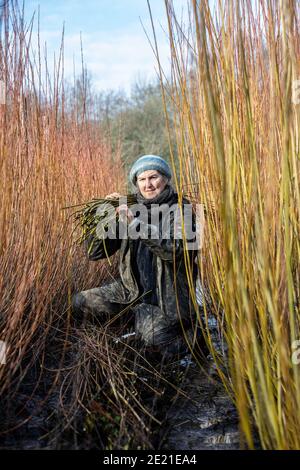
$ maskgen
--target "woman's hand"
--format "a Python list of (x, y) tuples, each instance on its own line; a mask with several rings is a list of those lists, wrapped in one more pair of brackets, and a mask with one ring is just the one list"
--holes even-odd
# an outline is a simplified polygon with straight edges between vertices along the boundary
[[(120, 220), (123, 222), (125, 222), (126, 218), (127, 218), (129, 224), (134, 218), (134, 216), (132, 212), (128, 207), (126, 204), (123, 204), (116, 208), (116, 212), (119, 216)], [(116, 192), (109, 194), (104, 198), (108, 200), (111, 199), (118, 199), (122, 197), (123, 196), (119, 193)]]
[(120, 220), (123, 222), (125, 222), (127, 217), (128, 223), (131, 223), (134, 218), (134, 216), (132, 212), (128, 207), (126, 204), (123, 204), (117, 208), (116, 211), (119, 215)]
[(105, 199), (117, 199), (123, 196), (119, 193), (115, 192), (113, 193), (112, 193), (106, 196)]

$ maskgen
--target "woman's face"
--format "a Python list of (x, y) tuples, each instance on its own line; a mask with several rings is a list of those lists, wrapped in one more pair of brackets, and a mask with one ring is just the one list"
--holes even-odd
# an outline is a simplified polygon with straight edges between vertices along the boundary
[(157, 196), (165, 189), (167, 182), (167, 178), (156, 170), (147, 170), (140, 174), (137, 178), (137, 185), (139, 190), (143, 197), (147, 199), (151, 199)]

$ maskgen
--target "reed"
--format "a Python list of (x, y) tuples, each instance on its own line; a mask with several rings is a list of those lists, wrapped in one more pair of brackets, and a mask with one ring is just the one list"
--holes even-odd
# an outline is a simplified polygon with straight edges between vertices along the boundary
[(74, 246), (70, 223), (62, 207), (77, 201), (90, 199), (113, 186), (121, 191), (124, 177), (119, 150), (112, 154), (110, 142), (101, 134), (100, 125), (90, 118), (90, 108), (85, 102), (85, 95), (75, 98), (67, 94), (63, 73), (63, 34), (61, 50), (52, 70), (49, 64), (50, 60), (42, 49), (38, 33), (35, 51), (32, 44), (33, 24), (26, 25), (18, 8), (18, 2), (5, 2), (0, 42), (0, 78), (5, 87), (5, 103), (0, 104), (0, 178), (1, 182), (0, 201), (0, 340), (7, 343), (6, 365), (0, 365), (0, 390), (2, 398), (2, 406), (13, 404), (26, 375), (35, 368), (38, 372), (35, 385), (28, 398), (43, 380), (45, 371), (44, 367), (53, 348), (57, 348), (57, 353), (51, 364), (53, 388), (60, 379), (60, 369), (69, 346), (69, 337), (72, 327), (70, 304), (71, 297), (74, 292), (98, 285), (107, 277), (107, 267), (89, 264), (83, 251)]
[[(188, 23), (182, 24), (177, 18), (171, 1), (165, 0), (166, 12), (168, 18), (172, 71), (170, 80), (166, 81), (160, 64), (154, 29), (154, 47), (158, 61), (164, 100), (171, 99), (175, 118), (180, 174), (176, 184), (179, 191), (184, 184), (196, 183), (198, 187), (198, 202), (205, 202), (209, 198), (215, 201), (215, 215), (206, 220), (204, 244), (199, 263), (202, 283), (209, 289), (213, 312), (224, 325), (223, 332), (229, 348), (228, 362), (222, 367), (223, 360), (213, 348), (207, 325), (204, 331), (224, 384), (235, 403), (239, 413), (242, 437), (250, 448), (254, 447), (254, 432), (258, 433), (261, 446), (265, 449), (299, 449), (300, 409), (300, 383), (299, 364), (292, 360), (295, 342), (300, 338), (299, 286), (300, 268), (299, 128), (300, 108), (291, 92), (300, 76), (300, 6), (298, 1), (216, 1), (214, 10), (207, 0), (189, 2)], [(208, 304), (204, 309), (208, 316)]]
[[(77, 222), (88, 221), (101, 200), (101, 194), (125, 190), (125, 176), (121, 159), (121, 141), (113, 153), (110, 141), (103, 136), (100, 123), (94, 119), (92, 95), (87, 99), (84, 70), (82, 71), (80, 95), (70, 93), (65, 84), (63, 73), (63, 33), (61, 49), (53, 71), (49, 65), (49, 59), (41, 47), (38, 33), (36, 49), (32, 51), (33, 24), (26, 25), (16, 1), (7, 2), (4, 10), (0, 41), (0, 78), (5, 84), (5, 103), (0, 105), (0, 290), (0, 340), (7, 343), (6, 364), (0, 366), (1, 423), (0, 434), (1, 439), (24, 425), (52, 402), (55, 406), (47, 420), (50, 424), (46, 438), (48, 448), (80, 448), (91, 444), (99, 448), (135, 446), (150, 447), (150, 429), (153, 422), (157, 423), (155, 404), (161, 393), (157, 382), (167, 380), (145, 358), (142, 349), (137, 350), (120, 338), (127, 323), (125, 318), (126, 310), (113, 319), (86, 327), (78, 326), (72, 317), (71, 297), (76, 292), (98, 286), (115, 276), (117, 266), (114, 260), (109, 270), (106, 263), (89, 263), (83, 249), (76, 244), (82, 228)], [(73, 225), (65, 208), (71, 205), (84, 208)], [(151, 406), (145, 406), (140, 397), (141, 385), (154, 395)], [(149, 386), (143, 379), (144, 374), (148, 374)], [(27, 413), (26, 402), (33, 412)], [(38, 405), (32, 407), (33, 398)], [(79, 201), (91, 201), (82, 205)], [(122, 325), (116, 326), (120, 319)]]

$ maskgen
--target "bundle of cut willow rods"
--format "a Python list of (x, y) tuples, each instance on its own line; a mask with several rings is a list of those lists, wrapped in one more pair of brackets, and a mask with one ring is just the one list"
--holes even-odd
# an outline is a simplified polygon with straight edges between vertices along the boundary
[[(104, 239), (104, 233), (111, 222), (118, 218), (118, 214), (116, 213), (116, 209), (119, 205), (119, 198), (93, 198), (92, 200), (81, 204), (65, 207), (63, 209), (79, 208), (71, 214), (75, 222), (74, 232), (79, 227), (81, 230), (81, 236), (75, 241), (80, 244), (81, 244), (91, 236), (96, 234), (96, 228), (97, 230), (97, 238), (101, 238), (101, 233)], [(131, 194), (124, 196), (125, 201), (129, 207), (137, 203), (136, 194)], [(99, 211), (100, 207), (102, 211)]]
[[(79, 227), (81, 230), (81, 236), (75, 241), (80, 244), (81, 244), (91, 236), (96, 234), (99, 239), (104, 238), (104, 234), (112, 221), (117, 220), (118, 222), (118, 215), (115, 210), (119, 206), (120, 200), (119, 198), (93, 198), (91, 201), (76, 205), (65, 207), (63, 209), (79, 208), (71, 214), (75, 221), (75, 226), (74, 231)], [(184, 193), (183, 197), (189, 201), (192, 205), (200, 201), (196, 192), (190, 191)], [(123, 197), (129, 207), (137, 203), (137, 194), (130, 194)], [(215, 204), (212, 200), (204, 204), (204, 210), (206, 215), (215, 211)], [(101, 211), (97, 210), (101, 207)]]

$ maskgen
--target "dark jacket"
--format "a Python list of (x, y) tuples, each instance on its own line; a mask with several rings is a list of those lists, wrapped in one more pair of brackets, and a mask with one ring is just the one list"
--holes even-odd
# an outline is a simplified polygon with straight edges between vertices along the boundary
[[(149, 278), (155, 273), (156, 292), (154, 298), (161, 309), (172, 323), (178, 321), (179, 315), (185, 319), (194, 318), (195, 312), (189, 290), (184, 257), (184, 242), (180, 239), (174, 239), (174, 217), (172, 213), (169, 220), (171, 239), (164, 239), (162, 234), (164, 221), (160, 219), (159, 228), (159, 239), (143, 239), (133, 240), (129, 238), (123, 239), (105, 239), (106, 251), (104, 247), (104, 242), (91, 235), (86, 243), (89, 259), (95, 261), (106, 258), (106, 252), (109, 257), (120, 250), (119, 266), (120, 280), (120, 288), (113, 292), (109, 291), (109, 301), (124, 304), (135, 303), (141, 294), (141, 283), (139, 279), (141, 273), (137, 271), (139, 264), (139, 253), (145, 253), (144, 247), (151, 251), (151, 264), (145, 266), (145, 257), (143, 257), (143, 275), (149, 273)], [(195, 286), (196, 274), (196, 265), (194, 261), (197, 254), (196, 250), (186, 252), (194, 270), (192, 282)], [(172, 190), (171, 196), (168, 201), (169, 205), (178, 203), (178, 195)], [(190, 204), (185, 199), (182, 204)], [(144, 223), (143, 228), (147, 228)], [(138, 247), (139, 243), (143, 245)]]

